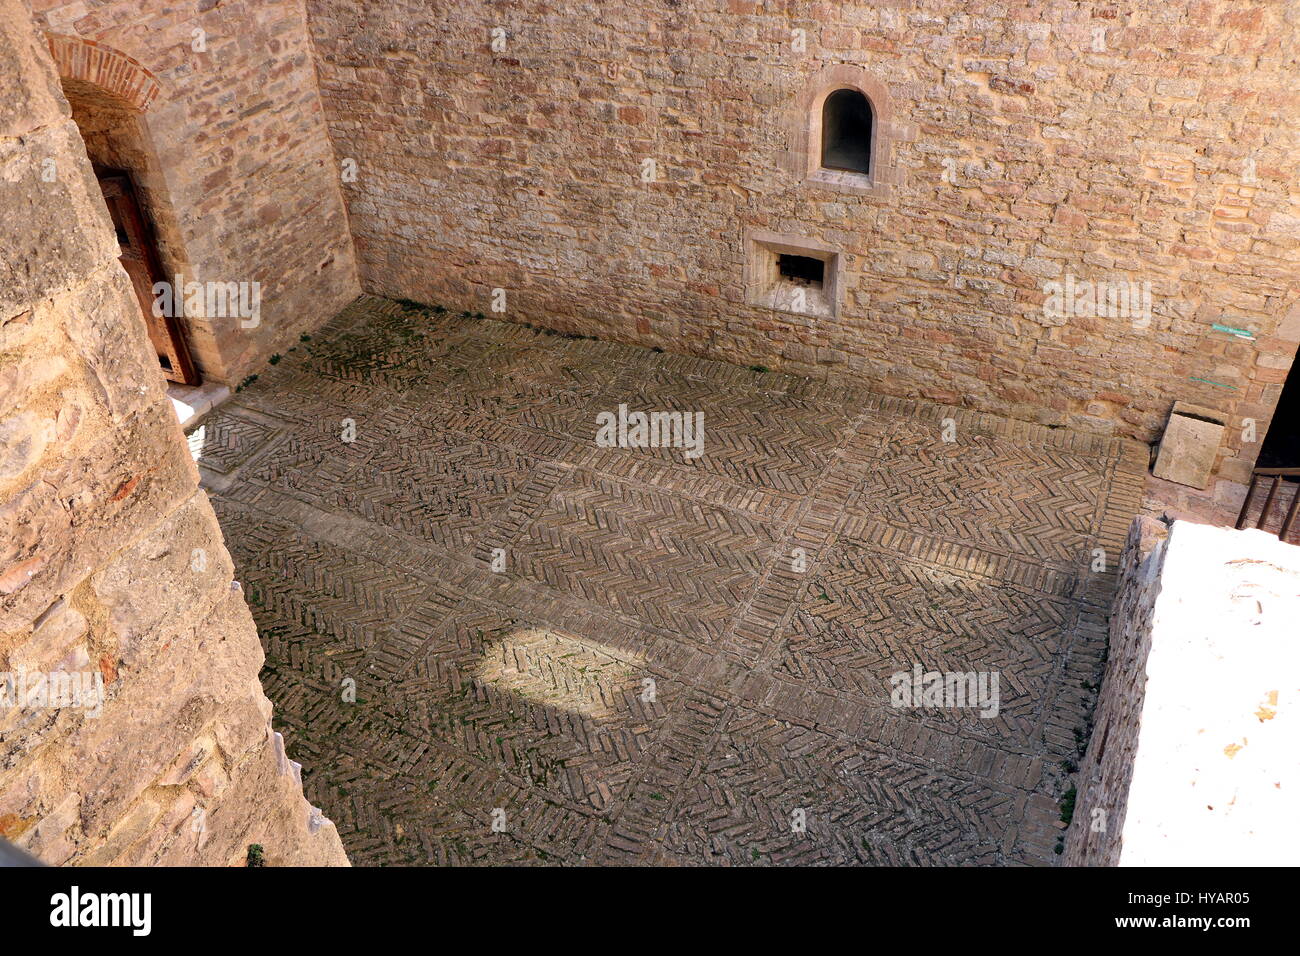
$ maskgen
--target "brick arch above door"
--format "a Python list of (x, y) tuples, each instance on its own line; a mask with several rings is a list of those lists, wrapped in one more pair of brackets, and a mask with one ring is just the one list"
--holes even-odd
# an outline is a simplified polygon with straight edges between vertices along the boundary
[(61, 78), (80, 80), (106, 91), (130, 107), (143, 112), (149, 109), (161, 90), (161, 84), (154, 74), (132, 57), (96, 41), (61, 34), (47, 33), (46, 39)]

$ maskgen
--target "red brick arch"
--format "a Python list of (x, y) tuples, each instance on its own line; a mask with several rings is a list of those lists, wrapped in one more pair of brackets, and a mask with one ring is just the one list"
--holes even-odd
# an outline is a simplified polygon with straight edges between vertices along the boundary
[(130, 56), (92, 40), (60, 34), (47, 33), (46, 38), (52, 55), (62, 78), (80, 80), (105, 90), (132, 108), (142, 111), (147, 110), (159, 93), (160, 84), (156, 76)]

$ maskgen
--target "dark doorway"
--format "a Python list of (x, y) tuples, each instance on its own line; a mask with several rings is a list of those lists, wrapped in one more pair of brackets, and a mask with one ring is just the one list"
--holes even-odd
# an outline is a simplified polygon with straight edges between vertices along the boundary
[[(155, 316), (153, 306), (155, 299), (153, 289), (155, 282), (170, 281), (164, 276), (150, 226), (141, 209), (130, 175), (125, 171), (96, 167), (95, 172), (110, 214), (120, 247), (120, 261), (130, 278), (143, 312), (148, 332), (165, 375), (169, 380), (186, 385), (198, 384), (198, 378), (177, 320), (171, 316)], [(182, 294), (182, 290), (175, 289), (172, 298)]]
[(1291, 468), (1300, 467), (1300, 356), (1291, 367), (1256, 464), (1260, 468)]
[(1237, 521), (1237, 528), (1257, 527), (1276, 532), (1283, 541), (1292, 541), (1300, 512), (1300, 360), (1293, 362), (1259, 454), (1247, 495)]

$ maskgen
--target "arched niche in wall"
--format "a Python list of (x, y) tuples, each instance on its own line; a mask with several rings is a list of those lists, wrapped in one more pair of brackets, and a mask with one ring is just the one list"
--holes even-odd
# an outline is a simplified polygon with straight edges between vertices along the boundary
[(800, 100), (792, 107), (790, 119), (790, 170), (803, 182), (840, 191), (886, 196), (900, 181), (894, 161), (894, 145), (903, 137), (894, 115), (893, 104), (887, 85), (862, 67), (844, 64), (825, 68), (810, 79)]

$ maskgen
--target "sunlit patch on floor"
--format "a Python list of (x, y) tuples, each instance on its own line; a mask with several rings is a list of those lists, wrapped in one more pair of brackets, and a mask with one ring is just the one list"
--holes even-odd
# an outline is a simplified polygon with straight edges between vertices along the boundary
[(645, 679), (641, 660), (628, 661), (612, 655), (598, 645), (560, 632), (541, 628), (515, 630), (488, 647), (475, 675), (479, 681), (516, 694), (532, 702), (565, 709), (598, 720), (616, 717), (616, 692)]

